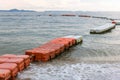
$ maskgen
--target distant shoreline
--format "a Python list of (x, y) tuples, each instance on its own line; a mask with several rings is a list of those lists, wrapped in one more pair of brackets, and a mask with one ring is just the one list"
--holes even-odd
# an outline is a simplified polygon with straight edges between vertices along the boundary
[(31, 10), (19, 9), (12, 9), (8, 10), (0, 10), (0, 12), (44, 12), (51, 13), (55, 12), (59, 13), (63, 12), (66, 13), (70, 13), (83, 12), (83, 13), (86, 12), (108, 12), (106, 13), (111, 12), (120, 12), (120, 11), (85, 11), (81, 10), (75, 11), (63, 10), (52, 10), (40, 11)]
[(0, 10), (0, 12), (35, 12), (37, 11), (29, 10), (21, 10), (15, 9), (12, 9), (8, 10)]

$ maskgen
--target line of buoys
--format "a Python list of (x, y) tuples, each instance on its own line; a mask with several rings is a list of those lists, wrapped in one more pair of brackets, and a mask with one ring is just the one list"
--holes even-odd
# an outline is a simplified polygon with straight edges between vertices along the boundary
[(112, 19), (110, 18), (104, 17), (92, 16), (90, 17), (95, 18), (103, 19), (110, 20)]
[(77, 15), (71, 14), (63, 14), (60, 16), (75, 16)]
[(48, 14), (48, 16), (60, 16), (73, 17), (78, 17), (91, 18), (95, 18), (107, 20), (113, 21), (110, 23), (113, 23), (117, 25), (120, 25), (120, 19), (110, 18), (103, 16), (95, 16), (83, 14), (77, 15), (79, 14), (64, 14), (58, 15), (52, 14)]
[(10, 54), (6, 54), (1, 56), (0, 57), (0, 80), (10, 80), (8, 79), (12, 80), (17, 76), (18, 72), (19, 72), (26, 68), (30, 65), (30, 56), (26, 55), (18, 55)]
[(98, 26), (100, 27), (90, 29), (90, 33), (97, 34), (106, 32), (114, 28), (115, 28), (115, 24), (109, 23), (106, 24), (101, 26)]
[[(30, 64), (30, 62), (35, 61), (40, 61), (44, 62), (49, 61), (49, 60), (54, 58), (61, 53), (73, 46), (77, 44), (82, 42), (82, 36), (70, 35), (69, 36), (59, 37), (61, 38), (56, 38), (38, 47), (28, 50), (25, 51), (25, 55), (21, 55), (7, 54), (0, 56), (0, 80), (15, 80), (13, 79), (17, 76), (18, 72), (22, 71), (23, 70), (29, 66)], [(113, 19), (112, 19), (105, 17), (100, 17), (85, 15), (78, 15), (79, 17), (88, 17), (105, 19), (113, 21), (111, 22), (113, 23), (108, 23), (104, 25), (100, 26), (96, 28), (90, 29), (90, 33), (102, 33), (112, 29), (115, 28), (115, 25), (120, 25), (120, 21)], [(62, 15), (60, 16), (77, 16), (77, 15), (71, 14), (64, 14)], [(51, 13), (49, 16), (53, 16)]]
[(71, 35), (73, 36), (67, 36), (54, 39), (50, 41), (49, 42), (42, 45), (36, 48), (34, 48), (30, 50), (26, 50), (25, 54), (27, 55), (31, 55), (29, 56), (34, 55), (34, 61), (41, 61), (45, 62), (53, 58), (55, 58), (55, 56), (59, 55), (61, 53), (65, 50), (76, 44), (81, 42), (82, 41), (82, 37), (80, 36), (75, 36)]
[(7, 54), (0, 56), (0, 80), (14, 80), (18, 73), (19, 72), (23, 70), (29, 66), (31, 61), (42, 61), (44, 62), (49, 60), (53, 58), (61, 53), (65, 50), (69, 48), (74, 45), (79, 43), (82, 42), (82, 36), (78, 36), (71, 35), (67, 36), (66, 36), (54, 39), (50, 41), (49, 42), (42, 45), (36, 48), (30, 49), (32, 50), (26, 50), (25, 54), (27, 55), (21, 55)]
[(80, 17), (86, 17), (90, 18), (92, 16), (86, 15), (77, 15)]

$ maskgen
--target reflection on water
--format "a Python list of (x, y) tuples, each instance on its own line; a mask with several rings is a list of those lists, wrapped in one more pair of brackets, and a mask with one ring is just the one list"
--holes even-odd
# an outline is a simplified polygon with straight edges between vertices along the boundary
[[(36, 16), (40, 13), (32, 13), (32, 15), (26, 16), (30, 13), (23, 13), (21, 14), (17, 13), (11, 14), (13, 13), (5, 13), (4, 16), (0, 13), (0, 53), (1, 55), (5, 53), (18, 54), (24, 54), (24, 51), (41, 45), (46, 42), (54, 38), (73, 34), (74, 35), (82, 35), (83, 37), (83, 43), (75, 46), (66, 51), (59, 56), (52, 60), (46, 63), (42, 63), (40, 62), (36, 63), (32, 63), (32, 65), (27, 69), (19, 74), (18, 77), (19, 80), (46, 80), (50, 79), (55, 80), (96, 80), (96, 78), (99, 80), (117, 80), (120, 78), (119, 75), (120, 70), (119, 69), (120, 65), (118, 64), (105, 64), (107, 62), (119, 62), (120, 60), (119, 58), (120, 54), (120, 26), (118, 26), (114, 29), (107, 33), (103, 34), (89, 34), (90, 27), (91, 28), (96, 27), (104, 24), (111, 21), (105, 20), (88, 18), (72, 17), (65, 17), (57, 16), (53, 17), (49, 16)], [(98, 62), (102, 62), (103, 64), (97, 64)], [(112, 75), (112, 77), (108, 76)]]

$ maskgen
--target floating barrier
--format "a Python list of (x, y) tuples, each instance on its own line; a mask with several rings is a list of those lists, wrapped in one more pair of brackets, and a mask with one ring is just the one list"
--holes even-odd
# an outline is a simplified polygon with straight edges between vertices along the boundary
[(25, 68), (29, 66), (31, 61), (30, 60), (30, 56), (26, 55), (18, 55), (10, 54), (7, 54), (0, 56), (0, 80), (9, 80), (11, 78), (13, 80), (14, 78), (17, 74), (17, 73), (21, 71)]
[[(11, 78), (14, 78), (18, 73), (18, 71), (17, 64), (13, 63), (3, 63), (1, 64), (0, 65), (0, 69), (10, 70), (11, 76)], [(9, 78), (7, 76), (3, 78)], [(2, 78), (1, 76), (0, 78)], [(5, 72), (6, 74), (6, 71)], [(8, 71), (7, 70), (7, 72), (8, 72)], [(3, 71), (3, 73), (4, 73), (4, 72)]]
[(110, 20), (110, 18), (104, 17), (92, 16), (92, 18), (96, 18), (103, 19)]
[(66, 36), (54, 39), (38, 47), (34, 48), (30, 50), (26, 50), (25, 54), (27, 55), (19, 55), (11, 54), (7, 54), (0, 56), (0, 80), (7, 80), (11, 79), (13, 80), (18, 73), (19, 72), (23, 70), (25, 68), (30, 65), (31, 59), (34, 61), (40, 61), (44, 62), (49, 61), (49, 60), (54, 58), (61, 53), (67, 49), (81, 42), (82, 42), (82, 36), (78, 36), (71, 35), (67, 36)]
[(96, 28), (91, 29), (90, 32), (91, 33), (103, 33), (112, 29), (115, 28), (115, 24), (109, 23), (106, 24), (102, 26), (100, 26)]
[(52, 14), (49, 14), (49, 16), (52, 16)]
[(47, 43), (39, 47), (29, 50), (26, 51), (26, 54), (31, 56), (32, 55), (36, 56), (35, 57), (35, 61), (47, 61), (51, 58), (53, 58), (58, 54), (64, 50), (64, 45), (59, 44)]
[(24, 61), (25, 68), (29, 66), (31, 61), (30, 60), (30, 56), (26, 55), (17, 55), (17, 58), (21, 58), (25, 60)]
[(86, 15), (77, 15), (80, 17), (86, 17), (90, 18), (92, 16)]
[(63, 16), (77, 16), (73, 14), (62, 14), (64, 15), (60, 15)]
[(0, 69), (0, 80), (7, 80), (11, 78), (11, 71), (6, 69)]
[(1, 57), (0, 59), (0, 63), (13, 63), (17, 64), (17, 66), (20, 72), (21, 71), (24, 69), (24, 63), (23, 59), (17, 58), (7, 58)]
[(30, 62), (30, 56), (26, 55), (20, 55), (10, 54), (6, 54), (1, 56), (0, 57), (7, 58), (11, 58), (9, 59), (16, 58), (20, 58), (24, 60), (24, 66), (25, 68), (30, 65), (31, 60)]
[(10, 63), (16, 63), (19, 71), (22, 71), (24, 68), (24, 63), (23, 59), (15, 58), (11, 58), (13, 59), (9, 59), (9, 60), (5, 62)]
[(118, 25), (120, 25), (120, 20), (113, 20), (112, 23)]
[(30, 56), (32, 55), (36, 56), (35, 57), (34, 61), (41, 61), (45, 62), (50, 60), (50, 59), (54, 58), (61, 53), (72, 46), (81, 42), (82, 41), (82, 37), (81, 36), (77, 36), (71, 35), (73, 36), (67, 36), (54, 39), (50, 41), (49, 42), (42, 45), (36, 48), (34, 48), (30, 50), (26, 50), (25, 54)]

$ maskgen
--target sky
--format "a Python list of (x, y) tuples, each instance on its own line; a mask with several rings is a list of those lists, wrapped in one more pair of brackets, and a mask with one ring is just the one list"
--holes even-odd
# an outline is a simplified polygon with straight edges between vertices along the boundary
[(120, 11), (120, 0), (0, 0), (0, 9), (2, 10), (15, 9), (13, 8), (20, 9), (25, 9), (29, 10), (42, 11), (53, 10), (53, 11), (57, 10), (74, 11)]

